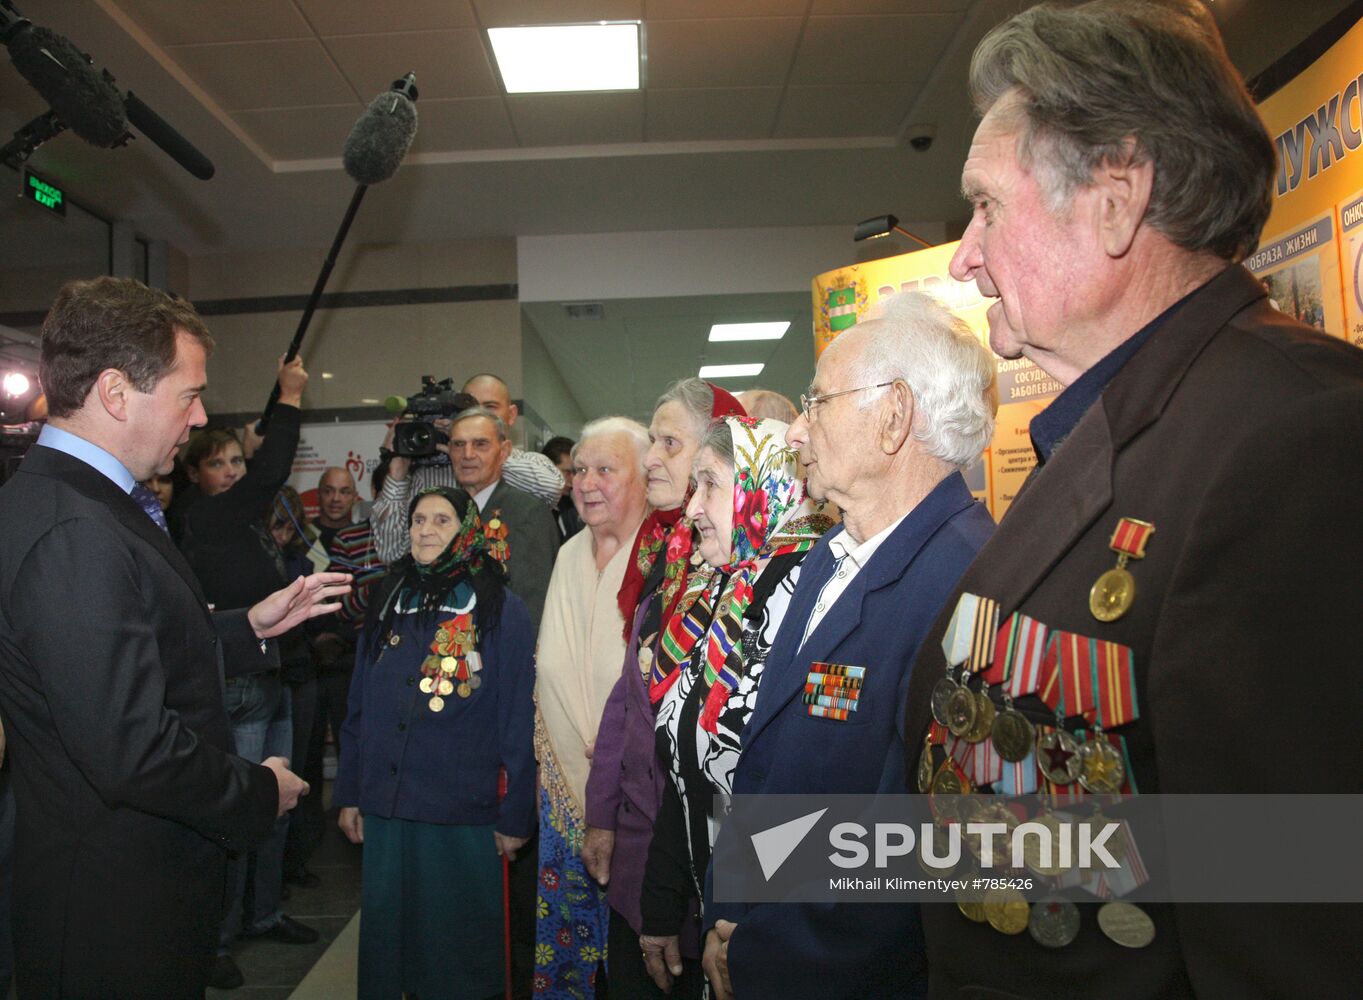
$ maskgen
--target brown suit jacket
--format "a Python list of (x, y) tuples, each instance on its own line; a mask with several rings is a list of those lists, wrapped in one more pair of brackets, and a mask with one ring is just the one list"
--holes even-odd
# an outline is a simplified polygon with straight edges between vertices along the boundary
[[(999, 600), (1001, 621), (1018, 609), (1051, 627), (1128, 645), (1133, 649), (1141, 718), (1123, 727), (1139, 792), (1363, 792), (1363, 746), (1357, 731), (1363, 700), (1363, 614), (1359, 614), (1356, 583), (1363, 556), (1357, 492), (1363, 484), (1363, 351), (1309, 329), (1269, 307), (1263, 287), (1243, 267), (1231, 266), (1192, 296), (1125, 365), (1045, 466), (1035, 472), (958, 588)], [(1124, 950), (1102, 936), (1089, 905), (1076, 943), (1049, 951), (1024, 934), (1010, 938), (964, 918), (953, 906), (929, 905), (924, 912), (933, 997), (1234, 997), (1299, 995), (1309, 982), (1320, 995), (1355, 995), (1363, 978), (1363, 907), (1147, 906), (1157, 925), (1156, 941), (1144, 950)], [(1101, 624), (1088, 611), (1088, 591), (1101, 573), (1116, 564), (1109, 537), (1123, 515), (1155, 524), (1145, 558), (1128, 566), (1136, 581), (1135, 605), (1119, 621)], [(905, 713), (905, 741), (914, 765), (930, 721), (930, 690), (946, 669), (939, 640), (957, 600), (952, 596), (915, 664)], [(1018, 702), (1037, 722), (1051, 715), (1034, 696)], [(1329, 695), (1303, 698), (1303, 685)]]

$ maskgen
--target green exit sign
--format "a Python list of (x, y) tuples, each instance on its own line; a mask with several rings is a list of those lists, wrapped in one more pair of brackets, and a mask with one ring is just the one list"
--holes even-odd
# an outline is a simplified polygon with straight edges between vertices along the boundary
[(24, 198), (64, 217), (66, 213), (66, 203), (64, 192), (59, 188), (44, 180), (34, 173), (25, 168), (24, 173)]

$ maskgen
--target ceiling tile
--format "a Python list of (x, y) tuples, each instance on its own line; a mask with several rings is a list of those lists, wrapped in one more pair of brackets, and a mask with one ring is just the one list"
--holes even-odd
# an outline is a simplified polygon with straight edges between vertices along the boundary
[(643, 137), (643, 97), (639, 92), (623, 93), (513, 95), (508, 99), (514, 125), (522, 147), (642, 142)]
[(645, 0), (644, 15), (647, 20), (746, 17), (764, 17), (785, 15), (803, 17), (808, 9), (808, 0), (745, 0), (741, 3), (730, 0)]
[(340, 106), (271, 109), (235, 112), (232, 116), (265, 150), (273, 159), (282, 160), (340, 157), (347, 138), (363, 110), (357, 102)]
[(961, 19), (958, 14), (927, 14), (910, 16), (822, 17), (809, 19), (791, 77), (791, 82), (797, 84), (887, 83), (914, 80), (925, 80), (945, 49)]
[(235, 0), (231, 3), (186, 3), (182, 0), (119, 0), (120, 8), (162, 46), (199, 43), (261, 40), (312, 37), (309, 25), (292, 3), (278, 0)]
[(777, 138), (793, 138), (856, 136), (887, 136), (893, 134), (911, 103), (914, 89), (901, 85), (849, 85), (820, 87), (790, 87), (782, 104), (776, 128)]
[(645, 138), (650, 141), (766, 139), (771, 137), (777, 108), (782, 92), (779, 87), (765, 88), (732, 88), (665, 90), (650, 89), (646, 92)]
[(849, 14), (921, 14), (963, 12), (971, 6), (971, 0), (813, 0), (810, 15)]
[(740, 19), (672, 20), (649, 24), (646, 30), (648, 87), (779, 86), (785, 84), (803, 21), (798, 18), (744, 18)]
[(643, 0), (473, 0), (478, 19), (484, 27), (495, 27), (540, 24), (566, 24), (598, 21), (637, 20), (642, 18)]
[(385, 0), (380, 9), (370, 0), (294, 0), (319, 36), (433, 30), (475, 26), (476, 22), (468, 0)]
[(396, 79), (411, 71), (415, 71), (420, 98), (461, 98), (497, 96), (500, 90), (484, 49), (480, 31), (471, 28), (428, 32), (327, 37), (322, 42), (347, 78), (366, 100), (385, 89)]
[(517, 144), (504, 101), (500, 98), (491, 97), (462, 100), (419, 100), (418, 105), (418, 129), (413, 151), (418, 153), (456, 150), (513, 148)]
[(169, 54), (184, 69), (226, 110), (234, 110), (340, 104), (357, 99), (357, 95), (316, 40), (279, 41), (180, 46), (168, 49)]

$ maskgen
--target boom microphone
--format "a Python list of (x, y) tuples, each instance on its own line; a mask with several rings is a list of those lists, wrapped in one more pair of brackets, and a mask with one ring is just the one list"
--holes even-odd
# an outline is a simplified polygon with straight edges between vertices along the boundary
[(414, 73), (409, 73), (405, 78), (395, 81), (390, 89), (374, 99), (352, 129), (343, 148), (343, 165), (348, 175), (359, 185), (371, 185), (387, 180), (396, 172), (414, 140), (417, 126), (417, 113), (413, 102), (417, 97)]
[[(395, 173), (415, 137), (417, 118), (414, 103), (418, 95), (413, 71), (394, 83), (390, 89), (373, 100), (349, 134), (343, 150), (343, 167), (357, 185), (307, 303), (285, 357), (286, 364), (296, 356), (343, 244), (369, 186), (386, 180)], [(261, 418), (256, 425), (256, 432), (263, 435), (268, 427), (273, 410), (279, 399), (281, 385), (276, 381)]]
[(188, 141), (130, 91), (123, 100), (129, 122), (193, 176), (202, 180), (209, 180), (215, 173), (214, 165)]
[(95, 70), (91, 59), (66, 38), (48, 29), (23, 23), (6, 40), (10, 58), (16, 69), (45, 100), (61, 121), (85, 141), (102, 148), (114, 147), (126, 141), (128, 123), (122, 100), (110, 77)]

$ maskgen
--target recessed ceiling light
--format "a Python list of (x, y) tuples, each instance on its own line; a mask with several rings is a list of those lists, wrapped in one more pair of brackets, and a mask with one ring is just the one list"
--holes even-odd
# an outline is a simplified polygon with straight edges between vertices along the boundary
[(639, 22), (629, 22), (490, 28), (487, 33), (507, 93), (587, 92), (598, 91), (638, 90), (640, 85)]
[(715, 378), (731, 378), (755, 376), (761, 373), (764, 368), (764, 363), (747, 364), (706, 365), (700, 368), (699, 375), (700, 379)]
[(324, 379), (331, 379), (334, 377), (333, 373), (327, 372), (322, 372), (320, 376)]
[(359, 401), (363, 404), (378, 405), (382, 402), (376, 398), (363, 398)]
[(710, 329), (708, 340), (712, 342), (722, 341), (769, 340), (781, 339), (792, 324), (788, 321), (779, 322), (762, 322), (715, 324)]

